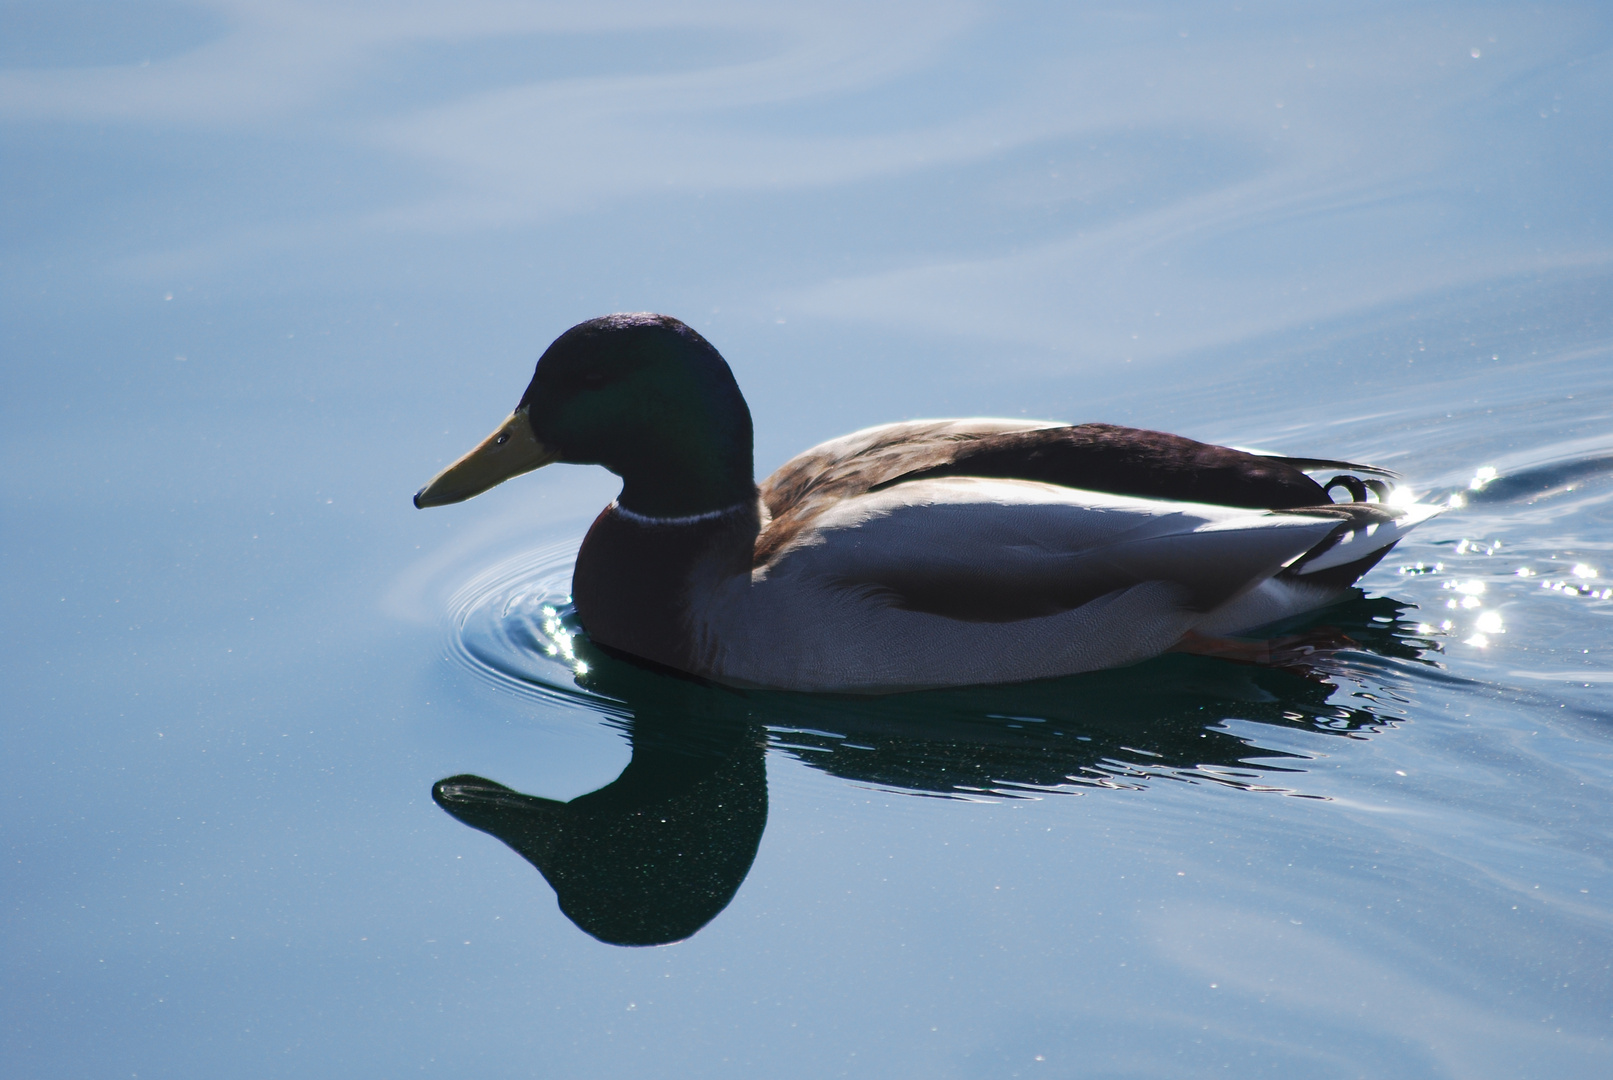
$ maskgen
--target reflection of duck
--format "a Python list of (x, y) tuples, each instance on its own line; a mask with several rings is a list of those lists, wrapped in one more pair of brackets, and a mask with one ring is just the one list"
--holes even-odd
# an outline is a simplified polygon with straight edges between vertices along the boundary
[(432, 789), (437, 804), (464, 823), (498, 837), (538, 868), (555, 890), (561, 909), (582, 929), (604, 942), (622, 945), (659, 945), (691, 936), (728, 905), (751, 866), (765, 825), (767, 810), (763, 737), (731, 692), (602, 658), (610, 686), (636, 699), (628, 726), (633, 758), (620, 776), (606, 787), (564, 803), (522, 794), (478, 776), (462, 775), (440, 780)]
[[(898, 423), (847, 435), (797, 456), (755, 487), (750, 414), (725, 361), (700, 335), (677, 320), (657, 315), (617, 315), (584, 323), (563, 334), (543, 355), (520, 405), (492, 436), (436, 477), (414, 499), (422, 507), (459, 501), (551, 461), (602, 464), (623, 478), (622, 495), (596, 519), (577, 558), (573, 587), (579, 618), (593, 640), (677, 669), (738, 686), (867, 691), (1018, 681), (1128, 664), (1211, 635), (1233, 633), (1331, 603), (1433, 509), (1367, 503), (1367, 492), (1388, 493), (1384, 480), (1337, 476), (1325, 489), (1302, 470), (1323, 468), (1389, 475), (1350, 463), (1260, 456), (1165, 434), (1111, 426), (979, 419)], [(1334, 505), (1327, 494), (1336, 484), (1358, 501)]]
[[(1360, 736), (1388, 720), (1371, 709), (1330, 704), (1331, 684), (1287, 670), (1171, 655), (1134, 668), (1005, 687), (953, 689), (883, 697), (832, 696), (734, 690), (650, 669), (581, 642), (587, 673), (577, 676), (585, 700), (624, 717), (634, 756), (620, 777), (605, 788), (565, 803), (524, 795), (478, 776), (453, 776), (434, 785), (433, 798), (455, 818), (499, 838), (536, 866), (555, 889), (562, 910), (581, 928), (608, 944), (657, 945), (691, 936), (727, 906), (751, 867), (767, 818), (763, 727), (778, 746), (811, 767), (861, 783), (934, 795), (1006, 794), (1087, 785), (1131, 785), (1152, 777), (1203, 779), (1239, 787), (1269, 787), (1271, 776), (1301, 771), (1304, 758), (1258, 746), (1226, 721)], [(1377, 652), (1415, 658), (1420, 650), (1395, 636), (1398, 606), (1382, 599), (1356, 601), (1337, 610), (1342, 631)]]
[[(1331, 703), (1336, 687), (1305, 668), (1223, 663), (1197, 656), (1170, 655), (1130, 668), (1003, 687), (947, 689), (880, 698), (841, 698), (837, 715), (825, 718), (810, 697), (778, 695), (766, 718), (784, 749), (810, 766), (846, 779), (928, 794), (972, 797), (1102, 786), (1133, 786), (1151, 779), (1202, 781), (1242, 788), (1267, 789), (1283, 786), (1282, 774), (1304, 771), (1304, 759), (1251, 742), (1247, 724), (1358, 736), (1381, 728), (1389, 718), (1373, 710)], [(1392, 654), (1416, 654), (1385, 631), (1374, 632), (1369, 617), (1395, 614), (1393, 600), (1356, 600), (1343, 610), (1350, 644)]]

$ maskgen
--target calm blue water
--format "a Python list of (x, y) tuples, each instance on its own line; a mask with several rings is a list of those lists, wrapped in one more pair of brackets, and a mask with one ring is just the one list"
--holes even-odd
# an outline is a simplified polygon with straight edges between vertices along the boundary
[[(1613, 1057), (1613, 24), (1601, 5), (865, 5), (192, 3), (7, 0), (0, 5), (3, 225), (0, 572), (5, 597), (0, 1072), (17, 1077), (773, 1076), (778, 1077), (1607, 1077)], [(508, 413), (549, 339), (586, 316), (646, 308), (686, 318), (725, 352), (753, 406), (761, 471), (822, 438), (901, 417), (986, 414), (1134, 423), (1242, 445), (1382, 463), (1450, 509), (1367, 577), (1364, 596), (1311, 621), (1349, 639), (1299, 673), (1182, 657), (1050, 684), (869, 699), (727, 693), (631, 667), (571, 636), (564, 599), (574, 545), (615, 484), (603, 471), (552, 467), (461, 506), (419, 514), (409, 495)], [(466, 773), (537, 798), (506, 795), (471, 828), (433, 801), (433, 783)], [(694, 933), (675, 946), (629, 949), (599, 939)]]

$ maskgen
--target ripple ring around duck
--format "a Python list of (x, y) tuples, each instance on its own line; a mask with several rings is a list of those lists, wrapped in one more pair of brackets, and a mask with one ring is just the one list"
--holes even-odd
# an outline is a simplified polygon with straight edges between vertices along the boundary
[(611, 700), (583, 690), (574, 680), (589, 671), (588, 662), (577, 655), (578, 628), (569, 596), (571, 574), (580, 538), (568, 536), (500, 561), (482, 571), (459, 588), (450, 599), (450, 657), (484, 681), (506, 691), (558, 705), (610, 711)]

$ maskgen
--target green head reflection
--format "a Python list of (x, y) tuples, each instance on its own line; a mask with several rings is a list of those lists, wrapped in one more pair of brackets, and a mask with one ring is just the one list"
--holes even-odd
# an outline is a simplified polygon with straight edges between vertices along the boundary
[(604, 658), (607, 682), (649, 684), (657, 690), (652, 699), (640, 689), (636, 714), (627, 724), (633, 757), (624, 772), (608, 786), (565, 803), (526, 795), (477, 776), (459, 775), (435, 783), (432, 796), (440, 807), (464, 823), (499, 838), (534, 865), (554, 889), (562, 911), (582, 930), (609, 944), (640, 946), (668, 944), (691, 936), (726, 907), (749, 871), (766, 824), (765, 735), (749, 721), (743, 699), (727, 691)]

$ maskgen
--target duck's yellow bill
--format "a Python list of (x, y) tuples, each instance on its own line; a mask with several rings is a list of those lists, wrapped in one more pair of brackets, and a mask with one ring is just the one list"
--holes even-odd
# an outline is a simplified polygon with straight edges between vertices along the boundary
[(476, 447), (443, 470), (413, 497), (416, 508), (434, 507), (463, 501), (481, 493), (512, 477), (534, 470), (557, 459), (559, 453), (536, 440), (524, 409), (518, 409)]

